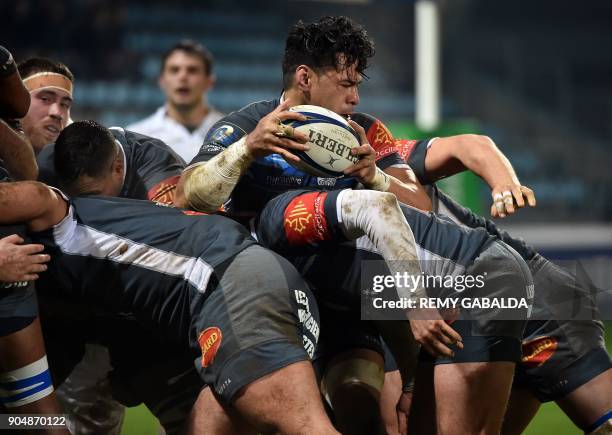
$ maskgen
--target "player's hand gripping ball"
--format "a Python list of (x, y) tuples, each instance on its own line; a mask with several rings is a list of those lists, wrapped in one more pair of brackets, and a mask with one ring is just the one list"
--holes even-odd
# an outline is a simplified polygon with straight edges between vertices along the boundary
[(304, 121), (288, 120), (281, 124), (281, 128), (285, 127), (289, 131), (293, 131), (289, 127), (301, 132), (309, 137), (309, 151), (291, 151), (300, 158), (300, 162), (288, 162), (292, 165), (310, 174), (321, 177), (343, 177), (343, 171), (358, 161), (359, 157), (351, 154), (352, 149), (361, 145), (359, 136), (344, 118), (334, 112), (318, 106), (310, 105), (299, 105), (288, 109), (302, 114), (308, 118)]

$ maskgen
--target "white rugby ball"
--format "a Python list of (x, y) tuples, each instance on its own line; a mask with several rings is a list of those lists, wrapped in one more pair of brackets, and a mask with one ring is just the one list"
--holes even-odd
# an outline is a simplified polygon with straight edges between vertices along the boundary
[(298, 105), (288, 110), (300, 113), (306, 116), (306, 121), (288, 120), (284, 122), (308, 136), (310, 149), (306, 151), (291, 151), (301, 159), (300, 163), (290, 162), (290, 164), (310, 174), (321, 177), (340, 177), (344, 175), (343, 170), (357, 162), (358, 157), (351, 154), (351, 148), (361, 146), (359, 136), (343, 117), (330, 110), (315, 105)]

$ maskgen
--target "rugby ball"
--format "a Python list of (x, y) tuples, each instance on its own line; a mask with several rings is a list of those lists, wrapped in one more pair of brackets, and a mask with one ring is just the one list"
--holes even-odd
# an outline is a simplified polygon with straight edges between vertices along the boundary
[(305, 115), (307, 119), (305, 121), (289, 120), (285, 121), (286, 124), (308, 136), (310, 149), (306, 151), (291, 151), (301, 159), (300, 163), (288, 162), (292, 165), (310, 174), (321, 177), (343, 177), (343, 170), (357, 162), (359, 157), (351, 155), (351, 149), (361, 145), (359, 137), (356, 132), (343, 117), (330, 110), (315, 105), (300, 105), (289, 108), (289, 110)]

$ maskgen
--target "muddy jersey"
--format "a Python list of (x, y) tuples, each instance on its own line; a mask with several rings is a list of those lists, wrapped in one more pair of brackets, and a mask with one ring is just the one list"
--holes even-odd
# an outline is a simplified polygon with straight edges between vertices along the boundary
[(72, 199), (68, 215), (52, 229), (32, 234), (33, 241), (44, 244), (51, 257), (48, 270), (38, 281), (38, 289), (60, 291), (110, 312), (131, 312), (143, 322), (154, 325), (168, 325), (172, 331), (184, 336), (189, 326), (192, 293), (206, 294), (210, 286), (215, 284), (221, 276), (224, 263), (255, 242), (239, 224), (220, 216), (206, 215), (158, 205), (150, 202), (106, 197), (80, 197)]
[[(356, 187), (358, 183), (354, 177), (326, 178), (311, 175), (290, 165), (278, 153), (255, 159), (238, 183), (226, 207), (232, 213), (242, 215), (253, 215), (259, 212), (268, 201), (279, 194), (291, 189), (325, 190), (335, 190)], [(279, 105), (280, 99), (256, 102), (228, 115), (220, 120), (210, 129), (203, 145), (192, 163), (206, 161), (254, 130), (260, 119), (267, 115)], [(378, 120), (366, 114), (356, 113), (350, 117), (365, 129), (370, 143), (377, 153), (377, 166), (384, 170), (391, 166), (403, 163), (389, 139), (390, 135), (384, 125)]]
[[(119, 196), (126, 198), (141, 199), (146, 199), (168, 204), (173, 202), (175, 188), (184, 166), (180, 158), (163, 142), (157, 139), (117, 127), (109, 129), (124, 152), (125, 164), (125, 179)], [(45, 147), (37, 157), (39, 168), (39, 180), (51, 186), (58, 187), (54, 163), (54, 144)]]

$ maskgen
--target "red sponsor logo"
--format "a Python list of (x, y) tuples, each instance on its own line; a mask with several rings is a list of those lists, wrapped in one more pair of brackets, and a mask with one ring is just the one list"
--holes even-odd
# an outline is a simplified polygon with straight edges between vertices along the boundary
[(221, 330), (217, 327), (210, 327), (201, 332), (198, 338), (198, 342), (200, 346), (202, 354), (202, 367), (206, 367), (212, 363), (220, 346), (222, 339), (222, 334)]
[(331, 237), (328, 231), (323, 205), (327, 194), (326, 192), (313, 192), (300, 195), (293, 199), (286, 208), (284, 214), (284, 224), (286, 237), (290, 245), (302, 245), (328, 239)]
[(176, 192), (176, 186), (180, 178), (180, 175), (176, 175), (168, 178), (158, 183), (150, 189), (147, 193), (147, 198), (151, 201), (166, 205), (172, 205), (174, 200), (175, 190)]
[(522, 343), (522, 363), (531, 368), (540, 366), (553, 356), (557, 348), (557, 341), (554, 337), (544, 336)]
[(412, 151), (413, 151), (414, 147), (418, 140), (408, 140), (404, 139), (402, 140), (396, 140), (395, 145), (396, 149), (400, 156), (404, 160), (408, 160)]
[(395, 151), (394, 139), (387, 127), (378, 120), (368, 129), (367, 138), (371, 146), (373, 147), (377, 154), (377, 159), (385, 156)]

